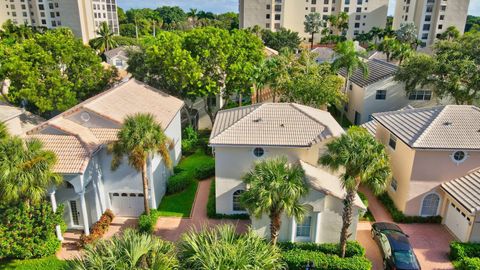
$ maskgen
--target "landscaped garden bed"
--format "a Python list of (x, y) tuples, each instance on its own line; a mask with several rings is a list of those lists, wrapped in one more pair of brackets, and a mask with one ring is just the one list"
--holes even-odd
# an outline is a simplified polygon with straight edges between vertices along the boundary
[(82, 247), (86, 245), (94, 242), (100, 239), (107, 232), (110, 225), (114, 218), (114, 216), (113, 212), (109, 209), (108, 208), (105, 212), (100, 218), (92, 227), (88, 236), (82, 233), (81, 237), (80, 238), (80, 244)]
[(64, 270), (69, 269), (67, 261), (60, 260), (54, 256), (37, 259), (18, 260), (4, 261), (0, 262), (0, 269), (5, 270)]
[(216, 206), (215, 185), (215, 180), (213, 179), (211, 183), (207, 205), (207, 215), (209, 218), (216, 219), (249, 219), (249, 215), (247, 214), (235, 214), (231, 215), (221, 214), (216, 213)]
[(382, 203), (391, 215), (393, 220), (394, 221), (398, 223), (441, 223), (443, 217), (439, 216), (430, 216), (426, 217), (418, 216), (408, 216), (404, 215), (401, 211), (397, 209), (393, 201), (389, 196), (387, 192), (384, 193), (378, 196), (379, 201)]
[(480, 270), (480, 243), (470, 243), (452, 242), (450, 245), (450, 258), (456, 270)]
[(344, 258), (339, 257), (340, 251), (338, 244), (295, 243), (287, 242), (278, 244), (282, 251), (282, 258), (287, 265), (289, 270), (304, 270), (308, 264), (313, 262), (316, 270), (328, 270), (332, 269), (341, 270), (369, 270), (372, 266), (370, 261), (365, 256), (365, 249), (357, 242), (352, 241), (347, 243), (346, 257)]

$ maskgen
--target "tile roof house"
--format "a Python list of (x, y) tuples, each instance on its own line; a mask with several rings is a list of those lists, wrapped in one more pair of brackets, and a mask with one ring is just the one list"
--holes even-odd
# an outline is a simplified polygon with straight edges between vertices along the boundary
[(125, 70), (128, 68), (128, 50), (134, 50), (138, 47), (132, 46), (122, 46), (106, 51), (104, 54), (106, 58), (106, 62), (111, 65), (117, 67), (118, 69)]
[[(231, 214), (245, 213), (238, 201), (239, 195), (247, 188), (241, 179), (252, 167), (255, 162), (267, 158), (286, 156), (291, 163), (299, 163), (306, 172), (306, 183), (310, 189), (309, 195), (302, 199), (308, 210), (308, 215), (300, 225), (296, 220), (283, 216), (280, 240), (287, 241), (338, 242), (342, 220), (343, 200), (346, 194), (340, 184), (339, 175), (317, 165), (319, 155), (325, 148), (326, 143), (345, 132), (328, 112), (293, 103), (262, 103), (254, 105), (225, 110), (218, 112), (209, 141), (214, 150), (216, 166), (216, 213)], [(260, 235), (268, 237), (269, 223), (265, 216), (259, 219), (252, 218), (252, 228)], [(355, 201), (354, 223), (351, 227), (352, 237), (354, 240), (358, 216), (366, 209), (358, 196)]]
[(372, 114), (373, 120), (364, 125), (376, 138), (386, 146), (391, 159), (393, 178), (388, 192), (398, 209), (408, 215), (432, 216), (439, 215), (443, 217), (443, 222), (450, 231), (461, 241), (480, 241), (480, 223), (476, 222), (480, 217), (479, 205), (480, 199), (478, 191), (479, 186), (480, 152), (480, 108), (470, 105), (448, 105), (428, 108), (408, 108), (396, 111)]
[(0, 101), (0, 123), (4, 123), (7, 127), (8, 130), (11, 135), (15, 135), (22, 136), (24, 135), (26, 131), (30, 129), (44, 121), (41, 117), (34, 115), (27, 111), (23, 109), (15, 107), (9, 104)]
[[(364, 61), (368, 68), (368, 76), (364, 76), (363, 71), (359, 69), (355, 70), (350, 78), (347, 92), (348, 102), (343, 109), (346, 113), (346, 117), (353, 123), (359, 125), (371, 120), (371, 116), (373, 113), (397, 110), (406, 106), (411, 105), (415, 107), (424, 107), (433, 105), (437, 103), (430, 90), (419, 89), (407, 96), (404, 83), (400, 82), (394, 80), (394, 76), (398, 68), (395, 64), (373, 58)], [(346, 70), (342, 68), (339, 72), (339, 76), (346, 79)]]
[[(66, 207), (64, 217), (68, 227), (72, 229), (83, 229), (87, 234), (90, 225), (97, 221), (106, 209), (112, 209), (116, 215), (125, 216), (137, 216), (143, 212), (143, 189), (140, 173), (131, 168), (126, 161), (116, 170), (112, 171), (110, 166), (112, 157), (105, 148), (107, 144), (116, 140), (119, 131), (126, 116), (138, 113), (148, 113), (153, 115), (157, 122), (161, 124), (166, 134), (173, 142), (170, 152), (171, 157), (176, 165), (181, 155), (181, 129), (180, 112), (184, 102), (134, 79), (131, 79), (91, 98), (28, 131), (26, 137), (39, 139), (44, 143), (44, 147), (54, 152), (58, 160), (53, 170), (62, 175), (67, 184), (51, 191), (51, 201), (64, 203)], [(156, 155), (148, 159), (148, 164), (150, 195), (151, 208), (156, 208), (165, 193), (166, 181), (169, 171), (164, 165), (160, 156)]]

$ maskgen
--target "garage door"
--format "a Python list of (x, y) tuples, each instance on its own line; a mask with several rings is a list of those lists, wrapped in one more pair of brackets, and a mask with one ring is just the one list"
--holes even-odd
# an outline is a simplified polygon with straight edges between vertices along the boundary
[(445, 224), (453, 233), (459, 240), (464, 242), (468, 241), (468, 236), (467, 236), (469, 229), (470, 218), (458, 207), (454, 203), (450, 203), (448, 207), (447, 213), (445, 221)]
[(121, 216), (134, 216), (136, 217), (140, 215), (144, 212), (143, 197), (143, 193), (111, 193), (111, 200), (112, 210), (116, 215)]

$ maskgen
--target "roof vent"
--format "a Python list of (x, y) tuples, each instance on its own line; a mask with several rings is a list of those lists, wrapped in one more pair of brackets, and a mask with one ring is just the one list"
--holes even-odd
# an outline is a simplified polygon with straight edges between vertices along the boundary
[(451, 126), (452, 124), (452, 122), (447, 122), (449, 121), (445, 122), (442, 124), (445, 126)]
[(286, 126), (282, 123), (281, 125), (280, 123), (280, 127), (284, 127)]
[(262, 119), (260, 118), (256, 118), (258, 119), (254, 119), (253, 122), (257, 123), (262, 121)]

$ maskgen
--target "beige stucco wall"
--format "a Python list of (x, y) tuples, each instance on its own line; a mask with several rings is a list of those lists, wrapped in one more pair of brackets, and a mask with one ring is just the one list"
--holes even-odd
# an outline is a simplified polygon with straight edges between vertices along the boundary
[(253, 155), (253, 149), (256, 147), (215, 147), (216, 177), (216, 209), (217, 213), (233, 214), (232, 196), (235, 191), (239, 189), (245, 189), (245, 186), (241, 179), (247, 173), (251, 170), (254, 163), (263, 159), (281, 156), (286, 156), (290, 162), (298, 162), (298, 160), (302, 160), (311, 164), (317, 164), (320, 148), (325, 142), (315, 145), (309, 148), (282, 148), (264, 147), (265, 153), (263, 157), (258, 158)]
[[(335, 243), (339, 241), (342, 224), (342, 219), (343, 205), (342, 201), (335, 197), (329, 196), (317, 191), (311, 190), (308, 196), (302, 199), (302, 203), (307, 207), (308, 211), (307, 216), (312, 216), (311, 231), (311, 235), (310, 239), (298, 238), (291, 235), (295, 233), (293, 218), (288, 217), (283, 213), (281, 221), (282, 223), (279, 235), (279, 241), (293, 241), (297, 242), (308, 241), (320, 243)], [(270, 220), (266, 214), (259, 218), (252, 218), (252, 228), (257, 234), (267, 239), (270, 239)], [(358, 222), (358, 208), (354, 208), (353, 222), (349, 229), (349, 233), (351, 233), (350, 240), (356, 240), (356, 230)]]
[(410, 190), (410, 182), (415, 152), (399, 139), (397, 139), (395, 151), (388, 145), (390, 136), (390, 132), (382, 126), (378, 124), (376, 135), (377, 140), (384, 144), (391, 160), (391, 167), (394, 179), (396, 179), (398, 184), (397, 191), (394, 191), (389, 185), (387, 188), (388, 193), (393, 200), (397, 208), (402, 211), (405, 211), (406, 204)]
[(356, 111), (361, 114), (362, 118), (364, 114), (364, 102), (365, 96), (364, 89), (361, 87), (352, 82), (348, 83), (351, 85), (352, 90), (350, 90), (350, 86), (347, 87), (348, 107), (348, 111), (346, 112), (346, 116), (348, 120), (352, 123), (354, 123), (355, 119), (355, 113)]
[(6, 125), (8, 132), (12, 135), (22, 135), (23, 133), (20, 117), (15, 117), (9, 120), (4, 123)]

